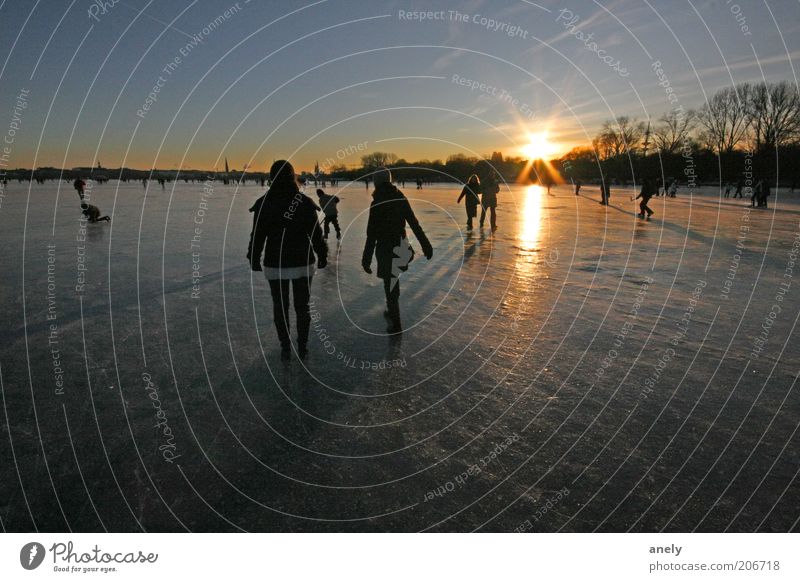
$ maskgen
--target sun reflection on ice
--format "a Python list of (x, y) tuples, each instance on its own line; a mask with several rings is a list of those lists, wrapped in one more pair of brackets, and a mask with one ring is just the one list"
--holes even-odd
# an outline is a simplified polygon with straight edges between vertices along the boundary
[(524, 201), (522, 211), (522, 219), (520, 235), (519, 234), (520, 243), (519, 247), (522, 252), (532, 252), (538, 250), (537, 246), (540, 241), (542, 226), (542, 204), (544, 193), (544, 189), (537, 185), (531, 185), (526, 188)]

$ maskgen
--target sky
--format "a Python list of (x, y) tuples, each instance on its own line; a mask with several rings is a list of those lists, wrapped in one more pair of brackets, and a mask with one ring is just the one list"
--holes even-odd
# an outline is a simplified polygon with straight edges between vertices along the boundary
[(644, 0), (531, 2), (526, 0), (394, 1), (318, 0), (314, 1), (208, 0), (169, 2), (150, 0), (0, 0), (0, 129), (8, 167), (89, 166), (151, 168), (222, 168), (227, 157), (232, 168), (266, 169), (274, 159), (289, 158), (301, 169), (337, 164), (358, 165), (362, 154), (388, 150), (407, 160), (444, 159), (455, 153), (478, 157), (496, 151), (518, 156), (530, 135), (545, 131), (560, 153), (589, 142), (603, 121), (620, 115), (654, 121), (668, 110), (697, 108), (719, 88), (744, 81), (787, 80), (796, 85), (796, 62), (800, 66), (800, 4), (795, 0), (756, 1), (700, 0)]

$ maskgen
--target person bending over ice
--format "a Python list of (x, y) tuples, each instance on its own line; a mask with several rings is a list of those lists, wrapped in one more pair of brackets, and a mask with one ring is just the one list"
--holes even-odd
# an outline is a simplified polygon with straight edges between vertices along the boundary
[(102, 221), (106, 221), (110, 222), (110, 217), (106, 216), (100, 216), (100, 211), (98, 207), (84, 202), (81, 205), (83, 215), (86, 216), (89, 222), (94, 223)]

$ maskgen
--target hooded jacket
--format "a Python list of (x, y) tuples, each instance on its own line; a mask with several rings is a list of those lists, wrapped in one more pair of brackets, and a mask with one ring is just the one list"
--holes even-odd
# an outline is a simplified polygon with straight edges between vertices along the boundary
[(319, 226), (317, 214), (319, 207), (309, 198), (302, 193), (284, 187), (272, 186), (265, 195), (257, 199), (250, 211), (254, 213), (253, 224), (247, 256), (254, 270), (261, 270), (259, 264), (263, 252), (263, 266), (273, 268), (282, 268), (303, 267), (314, 263), (316, 259), (326, 260), (328, 250)]
[(432, 256), (433, 249), (418, 221), (406, 197), (392, 183), (384, 182), (378, 185), (373, 193), (373, 200), (370, 206), (366, 241), (362, 258), (362, 265), (367, 267), (371, 265), (373, 254), (376, 256), (378, 265), (377, 274), (379, 278), (385, 279), (392, 276), (392, 262), (395, 257), (395, 249), (400, 246), (401, 239), (406, 238), (405, 224), (409, 226), (418, 240), (426, 257)]

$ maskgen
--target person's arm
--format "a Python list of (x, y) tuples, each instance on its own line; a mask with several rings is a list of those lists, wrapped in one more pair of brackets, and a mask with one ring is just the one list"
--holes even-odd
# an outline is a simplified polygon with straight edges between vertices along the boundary
[(365, 272), (372, 273), (371, 266), (377, 240), (377, 224), (373, 214), (374, 202), (373, 202), (370, 207), (367, 229), (367, 235), (362, 256), (362, 267)]
[(432, 246), (418, 221), (408, 200), (405, 200), (405, 218), (412, 231), (420, 243), (423, 253), (429, 261), (432, 257), (433, 251)]
[(262, 271), (261, 258), (267, 236), (266, 226), (266, 216), (262, 217), (260, 213), (264, 212), (263, 205), (259, 205), (254, 211), (253, 222), (247, 256), (253, 271)]
[(457, 200), (457, 203), (460, 203), (462, 199), (466, 196), (467, 189), (466, 185), (462, 190), (460, 195)]

